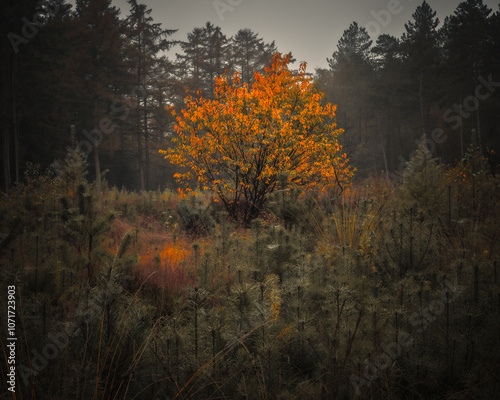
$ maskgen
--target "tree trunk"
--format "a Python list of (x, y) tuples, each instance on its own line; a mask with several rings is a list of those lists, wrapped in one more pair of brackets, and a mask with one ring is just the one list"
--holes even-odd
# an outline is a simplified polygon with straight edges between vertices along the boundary
[[(140, 181), (140, 187), (142, 191), (145, 190), (144, 162), (143, 155), (143, 151), (141, 133), (141, 117), (140, 112), (141, 102), (141, 98), (140, 94), (137, 94), (137, 105), (138, 107), (136, 119), (137, 133), (137, 137), (138, 141), (137, 145), (138, 149), (139, 173)], [(142, 66), (140, 58), (137, 67), (137, 86), (144, 90), (144, 86), (141, 85), (142, 81)], [(139, 33), (138, 38), (138, 47), (141, 52), (142, 50), (142, 42), (141, 33)], [(139, 23), (142, 24), (143, 15), (141, 15)]]
[[(463, 127), (463, 123), (460, 123), (460, 139), (461, 155), (461, 159), (465, 158), (464, 157), (464, 142)], [(463, 104), (462, 94), (462, 90), (460, 88), (460, 100), (459, 104)]]
[(150, 184), (149, 175), (150, 164), (149, 143), (148, 123), (147, 120), (147, 95), (144, 95), (143, 100), (144, 107), (143, 114), (143, 123), (144, 131), (145, 147), (144, 151), (145, 155), (144, 181), (144, 186), (145, 190), (149, 190), (149, 182)]
[(427, 135), (426, 128), (426, 126), (424, 114), (424, 106), (423, 85), (423, 74), (424, 73), (420, 72), (419, 85), (419, 92), (420, 108), (421, 118), (422, 130), (423, 134)]
[(141, 127), (140, 120), (140, 116), (138, 113), (137, 120), (137, 127), (138, 153), (139, 168), (140, 184), (140, 189), (145, 191), (144, 172), (143, 151), (142, 146)]
[(95, 165), (96, 181), (97, 189), (100, 190), (101, 186), (101, 177), (100, 162), (98, 148), (98, 144), (96, 144), (93, 149), (94, 151), (94, 161)]
[(11, 185), (10, 174), (10, 146), (9, 139), (10, 133), (7, 121), (3, 121), (2, 127), (3, 143), (3, 155), (4, 189), (6, 193)]
[(19, 122), (17, 108), (18, 108), (17, 97), (17, 86), (18, 56), (13, 54), (12, 59), (12, 69), (11, 73), (12, 85), (12, 124), (13, 140), (14, 162), (14, 166), (15, 182), (19, 183), (20, 150), (19, 149), (20, 145), (19, 134)]
[(386, 145), (388, 148), (388, 140), (385, 141), (381, 133), (380, 136), (382, 151), (385, 169), (386, 181), (389, 182), (389, 169), (386, 151)]
[(11, 130), (10, 105), (12, 101), (12, 88), (11, 84), (12, 66), (14, 56), (11, 52), (7, 39), (3, 37), (1, 42), (3, 58), (1, 65), (2, 69), (1, 84), (2, 106), (1, 110), (2, 138), (3, 176), (3, 186), (5, 191), (8, 191), (12, 182), (11, 179), (10, 162)]
[[(101, 187), (101, 173), (100, 164), (99, 153), (98, 149), (99, 143), (97, 139), (96, 139), (93, 144), (95, 170), (96, 180), (96, 184), (99, 191)], [(97, 103), (97, 99), (94, 99), (94, 120), (97, 121), (97, 112), (98, 108)], [(95, 125), (97, 130), (99, 125), (97, 122)]]
[[(143, 190), (145, 189), (144, 178), (144, 170), (142, 140), (141, 129), (142, 131), (141, 123), (140, 112), (141, 111), (137, 110), (136, 120), (137, 140), (137, 155), (139, 166), (140, 189)], [(140, 98), (141, 97), (137, 96), (138, 107), (140, 107)]]

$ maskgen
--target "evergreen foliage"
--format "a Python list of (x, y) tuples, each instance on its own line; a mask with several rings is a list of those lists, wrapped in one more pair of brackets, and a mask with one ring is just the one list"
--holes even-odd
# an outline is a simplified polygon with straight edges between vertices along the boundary
[(403, 174), (403, 184), (401, 188), (404, 197), (411, 205), (415, 205), (424, 210), (428, 211), (438, 209), (445, 203), (446, 188), (447, 184), (445, 169), (439, 162), (430, 152), (427, 146), (426, 139), (424, 135), (421, 140), (414, 156), (410, 159), (405, 168)]
[(11, 190), (1, 201), (1, 287), (16, 284), (18, 304), (16, 334), (24, 340), (17, 348), (18, 394), (24, 398), (55, 397), (63, 398), (181, 398), (204, 399), (227, 398), (427, 398), (492, 398), (498, 390), (499, 337), (498, 196), (498, 180), (487, 171), (487, 159), (471, 144), (466, 157), (452, 169), (436, 163), (423, 142), (405, 170), (403, 184), (394, 191), (381, 180), (370, 180), (333, 200), (325, 193), (306, 199), (293, 190), (275, 193), (263, 219), (253, 221), (250, 227), (239, 226), (223, 213), (208, 211), (212, 206), (202, 195), (183, 199), (170, 192), (131, 193), (102, 187), (98, 197), (95, 184), (85, 180), (86, 158), (75, 150), (60, 165), (59, 176), (30, 165), (24, 183)]

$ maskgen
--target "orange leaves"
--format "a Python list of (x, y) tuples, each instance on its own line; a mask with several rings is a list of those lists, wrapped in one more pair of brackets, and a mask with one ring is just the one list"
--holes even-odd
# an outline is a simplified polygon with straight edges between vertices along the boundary
[[(260, 208), (265, 200), (265, 195), (275, 189), (278, 183), (278, 177), (288, 176), (288, 182), (308, 187), (319, 182), (326, 184), (334, 180), (346, 186), (353, 174), (337, 140), (343, 130), (337, 128), (334, 121), (336, 106), (321, 103), (323, 94), (314, 89), (311, 78), (306, 76), (305, 64), (301, 64), (298, 72), (294, 73), (288, 69), (289, 55), (283, 56), (277, 54), (264, 74), (255, 73), (253, 87), (241, 82), (238, 75), (233, 76), (231, 83), (226, 76), (216, 78), (215, 100), (186, 98), (186, 108), (177, 118), (175, 147), (162, 152), (172, 163), (187, 166), (203, 186), (214, 189), (224, 203), (230, 205), (242, 198)], [(189, 172), (176, 177), (181, 180), (188, 178)]]

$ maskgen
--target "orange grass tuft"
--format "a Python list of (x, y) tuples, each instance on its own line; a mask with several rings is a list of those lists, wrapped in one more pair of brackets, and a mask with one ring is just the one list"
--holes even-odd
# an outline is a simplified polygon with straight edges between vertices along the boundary
[(172, 292), (182, 291), (185, 286), (194, 282), (194, 266), (192, 260), (192, 253), (191, 249), (187, 243), (168, 240), (160, 245), (147, 246), (143, 246), (139, 253), (139, 264), (136, 271), (143, 277), (149, 277), (148, 283), (163, 289), (167, 289)]

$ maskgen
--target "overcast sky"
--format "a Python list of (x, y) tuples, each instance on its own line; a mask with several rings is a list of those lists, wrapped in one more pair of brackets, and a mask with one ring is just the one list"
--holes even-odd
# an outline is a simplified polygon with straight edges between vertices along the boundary
[[(326, 57), (331, 57), (344, 30), (354, 21), (368, 30), (374, 40), (378, 33), (387, 33), (399, 37), (404, 30), (404, 24), (409, 21), (417, 6), (423, 3), (419, 0), (354, 0), (342, 1), (320, 0), (143, 0), (137, 2), (145, 4), (152, 9), (153, 21), (161, 23), (164, 29), (179, 29), (171, 38), (177, 40), (186, 40), (187, 34), (196, 27), (202, 27), (208, 21), (221, 27), (224, 34), (229, 37), (235, 34), (239, 29), (250, 28), (267, 42), (275, 41), (279, 51), (286, 53), (291, 51), (298, 62), (303, 61), (307, 62), (309, 72), (313, 72), (316, 67), (328, 68)], [(461, 0), (428, 0), (442, 23), (445, 17), (453, 13)], [(122, 10), (122, 18), (128, 14), (129, 6), (126, 0), (113, 0), (113, 4)], [(482, 1), (495, 11), (499, 10), (498, 1)], [(176, 58), (174, 53), (169, 59)]]

